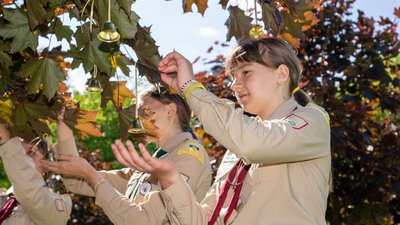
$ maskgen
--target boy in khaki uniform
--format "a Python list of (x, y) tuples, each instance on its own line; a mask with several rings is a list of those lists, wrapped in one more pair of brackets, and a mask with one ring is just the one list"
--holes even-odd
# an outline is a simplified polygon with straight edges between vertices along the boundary
[[(204, 89), (203, 85), (193, 80), (193, 73), (190, 62), (178, 53), (174, 52), (169, 54), (160, 62), (159, 69), (162, 73), (162, 80), (176, 90), (181, 90), (190, 106), (202, 123), (206, 132), (212, 135), (222, 144), (230, 150), (226, 154), (219, 169), (216, 180), (204, 199), (198, 203), (190, 190), (179, 176), (172, 162), (151, 157), (144, 148), (140, 148), (143, 158), (136, 155), (129, 160), (131, 164), (157, 176), (162, 189), (161, 194), (167, 208), (168, 215), (172, 224), (199, 225), (227, 224), (238, 225), (314, 224), (325, 225), (325, 214), (330, 186), (331, 159), (329, 117), (323, 109), (311, 102), (307, 95), (297, 87), (301, 71), (300, 63), (291, 47), (284, 41), (273, 38), (244, 40), (236, 47), (227, 59), (226, 72), (232, 75), (233, 82), (231, 87), (243, 109), (235, 109), (233, 103), (219, 98)], [(166, 73), (177, 72), (177, 78), (168, 77)], [(246, 116), (243, 111), (257, 116), (253, 117)], [(124, 154), (125, 149), (121, 148), (120, 154)]]
[[(115, 225), (140, 224), (169, 224), (164, 205), (159, 194), (158, 180), (152, 175), (128, 168), (111, 171), (100, 171), (93, 173), (93, 168), (88, 166), (78, 155), (73, 137), (72, 132), (64, 123), (60, 123), (58, 129), (59, 138), (69, 143), (69, 147), (60, 149), (58, 158), (59, 162), (42, 162), (45, 167), (56, 172), (85, 178), (86, 181), (64, 178), (63, 181), (69, 191), (84, 195), (95, 196), (96, 204), (100, 206)], [(183, 112), (176, 109), (176, 105), (184, 106), (183, 102), (178, 95), (172, 95), (167, 92), (159, 93), (153, 90), (143, 96), (143, 107), (155, 113), (154, 117), (155, 123), (159, 130), (157, 141), (162, 148), (155, 152), (154, 157), (168, 159), (175, 162), (183, 179), (192, 189), (197, 199), (201, 201), (211, 184), (211, 170), (208, 156), (204, 148), (194, 137), (190, 132), (185, 132), (187, 127), (182, 128), (176, 119), (179, 114), (188, 113), (188, 107), (182, 107)], [(184, 125), (189, 126), (190, 117), (186, 117)], [(164, 100), (166, 99), (176, 99), (173, 103)], [(89, 177), (94, 177), (95, 181), (91, 181)], [(65, 168), (76, 168), (71, 171)], [(87, 173), (88, 168), (92, 171)]]
[(0, 214), (0, 224), (5, 225), (65, 225), (69, 219), (71, 211), (72, 203), (70, 196), (65, 194), (62, 195), (52, 192), (46, 185), (42, 175), (43, 169), (40, 167), (39, 160), (43, 158), (45, 149), (40, 145), (33, 146), (30, 144), (25, 144), (17, 137), (9, 139), (9, 132), (4, 123), (0, 125), (0, 134), (2, 143), (0, 147), (0, 156), (3, 161), (5, 171), (12, 184), (6, 193), (10, 198), (6, 204), (0, 206), (2, 210)]

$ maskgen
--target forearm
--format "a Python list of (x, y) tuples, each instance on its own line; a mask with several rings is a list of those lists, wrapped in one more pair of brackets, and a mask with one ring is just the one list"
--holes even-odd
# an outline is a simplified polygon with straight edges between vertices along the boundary
[(100, 206), (111, 220), (115, 224), (123, 225), (134, 224), (143, 224), (152, 225), (165, 224), (167, 219), (164, 206), (158, 191), (153, 192), (146, 196), (146, 201), (141, 204), (136, 204), (120, 193), (113, 187), (107, 182), (103, 182), (97, 187), (96, 196), (96, 204)]
[(57, 131), (58, 141), (63, 141), (67, 140), (71, 138), (73, 138), (73, 133), (72, 129), (67, 126), (63, 121), (59, 121), (57, 124)]
[[(125, 192), (129, 179), (132, 174), (132, 170), (128, 168), (123, 168), (125, 169), (107, 171), (103, 170), (97, 172), (102, 179), (104, 179), (114, 187), (118, 192), (123, 193)], [(88, 196), (95, 196), (94, 190), (90, 184), (86, 180), (68, 177), (63, 177), (63, 182), (67, 189), (72, 192), (75, 193)], [(96, 180), (91, 182), (96, 184), (100, 180)]]
[(214, 207), (214, 204), (207, 204), (203, 206), (196, 202), (196, 198), (187, 183), (180, 176), (177, 181), (167, 189), (161, 191), (161, 195), (163, 199), (166, 206), (166, 212), (171, 224), (188, 225), (206, 225), (211, 214), (212, 210), (210, 207)]

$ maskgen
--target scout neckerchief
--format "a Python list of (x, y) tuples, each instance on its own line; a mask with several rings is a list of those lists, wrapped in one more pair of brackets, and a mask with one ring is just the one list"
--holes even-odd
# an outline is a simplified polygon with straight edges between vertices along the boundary
[(2, 224), (4, 220), (8, 218), (8, 217), (13, 211), (13, 209), (17, 204), (18, 203), (16, 199), (12, 193), (9, 195), (9, 199), (8, 201), (4, 206), (0, 212), (0, 224)]
[(246, 165), (245, 164), (242, 158), (235, 165), (229, 173), (227, 178), (224, 183), (223, 187), (219, 195), (217, 203), (211, 216), (208, 222), (208, 225), (213, 225), (216, 221), (219, 215), (223, 205), (227, 197), (228, 192), (232, 188), (234, 193), (226, 214), (224, 217), (224, 223), (226, 224), (227, 221), (237, 204), (244, 180), (251, 165), (252, 164)]
[[(139, 189), (140, 184), (141, 184), (145, 183), (143, 182), (146, 176), (143, 176), (146, 174), (144, 173), (143, 172), (139, 179), (137, 179), (130, 185), (132, 185), (131, 187), (132, 191), (131, 189), (129, 196), (127, 197), (132, 200), (137, 193)], [(166, 156), (168, 152), (167, 152), (160, 148), (160, 149), (156, 151), (153, 155), (153, 157), (161, 159), (162, 158)]]

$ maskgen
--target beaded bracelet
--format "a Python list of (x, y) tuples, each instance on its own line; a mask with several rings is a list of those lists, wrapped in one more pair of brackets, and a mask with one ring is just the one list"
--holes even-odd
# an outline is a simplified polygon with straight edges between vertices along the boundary
[(196, 83), (196, 80), (190, 79), (192, 80), (188, 80), (182, 85), (181, 90), (182, 96), (185, 91), (185, 88), (188, 87), (186, 86), (192, 83)]
[(206, 90), (205, 86), (201, 83), (199, 82), (195, 82), (195, 83), (188, 87), (189, 88), (185, 91), (184, 95), (185, 99), (187, 99), (193, 91), (194, 89), (198, 88)]

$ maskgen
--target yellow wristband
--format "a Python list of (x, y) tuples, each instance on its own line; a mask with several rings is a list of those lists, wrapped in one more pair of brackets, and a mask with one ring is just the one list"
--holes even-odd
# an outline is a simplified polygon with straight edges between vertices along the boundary
[(192, 93), (194, 89), (199, 88), (206, 90), (206, 89), (202, 83), (198, 82), (195, 83), (188, 87), (184, 94), (185, 99), (187, 99), (191, 93)]

